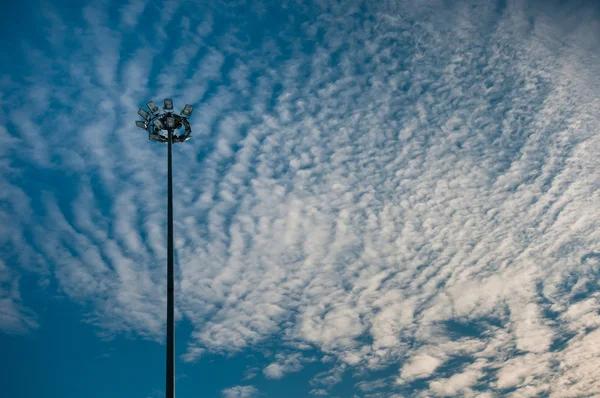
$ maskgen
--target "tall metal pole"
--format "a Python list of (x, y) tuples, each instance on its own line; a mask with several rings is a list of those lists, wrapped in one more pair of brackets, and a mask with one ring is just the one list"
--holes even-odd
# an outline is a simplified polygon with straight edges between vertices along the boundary
[[(154, 101), (146, 102), (147, 110), (140, 108), (137, 113), (144, 119), (135, 121), (136, 125), (148, 133), (148, 138), (153, 141), (168, 144), (168, 205), (167, 212), (168, 226), (167, 249), (167, 336), (166, 359), (166, 381), (165, 394), (166, 398), (175, 398), (175, 360), (174, 337), (174, 256), (173, 217), (173, 193), (172, 170), (172, 147), (174, 143), (188, 141), (191, 137), (192, 130), (188, 119), (191, 115), (194, 107), (187, 103), (179, 115), (173, 114), (173, 100), (165, 97), (164, 102), (163, 113), (160, 112), (158, 107)], [(178, 130), (182, 127), (186, 130), (183, 134)], [(168, 131), (168, 137), (164, 135), (164, 130)], [(177, 129), (177, 135), (173, 134)]]
[(174, 360), (174, 259), (173, 236), (173, 200), (172, 177), (172, 151), (173, 129), (169, 128), (168, 131), (168, 226), (167, 281), (167, 328), (166, 375), (166, 398), (175, 398)]

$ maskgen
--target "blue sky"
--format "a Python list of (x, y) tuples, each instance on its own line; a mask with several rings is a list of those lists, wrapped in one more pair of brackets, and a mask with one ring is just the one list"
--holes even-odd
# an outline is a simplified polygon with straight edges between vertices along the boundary
[(137, 109), (147, 101), (173, 97), (176, 107), (193, 103), (192, 140), (174, 147), (177, 389), (179, 397), (538, 397), (571, 397), (600, 395), (600, 157), (600, 6), (591, 1), (279, 1), (12, 2), (4, 7), (0, 78), (0, 346), (7, 376), (0, 379), (0, 389), (12, 397), (164, 397), (166, 149), (136, 129)]

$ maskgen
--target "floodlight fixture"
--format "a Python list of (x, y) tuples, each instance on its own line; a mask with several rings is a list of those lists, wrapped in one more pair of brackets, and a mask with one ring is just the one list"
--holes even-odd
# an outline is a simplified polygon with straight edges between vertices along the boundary
[(164, 125), (161, 120), (161, 119), (156, 118), (153, 122), (154, 126), (160, 130), (164, 129)]
[(175, 126), (175, 118), (170, 116), (166, 118), (167, 127), (170, 129), (173, 129)]
[(182, 112), (180, 113), (185, 117), (190, 117), (194, 107), (192, 105), (186, 104)]
[(168, 98), (164, 99), (164, 105), (163, 109), (168, 111), (172, 111), (173, 109), (173, 103), (172, 99)]
[(157, 113), (159, 110), (158, 106), (156, 105), (154, 101), (150, 101), (146, 104), (151, 113)]
[(148, 130), (149, 126), (146, 122), (142, 121), (136, 121), (136, 123), (137, 127), (141, 128), (145, 130)]
[(143, 118), (146, 120), (149, 120), (150, 118), (150, 114), (145, 110), (141, 108), (138, 110), (138, 114)]

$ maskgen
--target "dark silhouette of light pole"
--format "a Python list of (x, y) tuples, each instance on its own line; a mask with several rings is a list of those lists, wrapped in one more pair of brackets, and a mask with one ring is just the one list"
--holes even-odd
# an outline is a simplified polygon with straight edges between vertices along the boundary
[[(186, 104), (180, 115), (173, 114), (173, 99), (164, 99), (163, 113), (159, 112), (158, 106), (151, 100), (146, 104), (150, 112), (140, 108), (138, 114), (145, 120), (136, 122), (136, 126), (148, 131), (150, 140), (167, 144), (168, 148), (168, 197), (167, 216), (168, 220), (167, 239), (167, 338), (166, 361), (166, 398), (175, 398), (174, 355), (174, 257), (173, 234), (173, 200), (172, 177), (172, 144), (178, 142), (185, 142), (191, 138), (191, 127), (188, 120), (193, 110), (193, 106)], [(185, 132), (180, 134), (173, 133), (183, 127)]]

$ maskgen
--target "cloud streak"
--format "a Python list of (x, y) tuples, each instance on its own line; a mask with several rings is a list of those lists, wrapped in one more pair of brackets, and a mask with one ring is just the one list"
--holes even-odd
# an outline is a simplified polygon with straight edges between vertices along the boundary
[(259, 391), (255, 387), (251, 386), (236, 386), (222, 390), (222, 394), (223, 398), (251, 398), (259, 396)]

